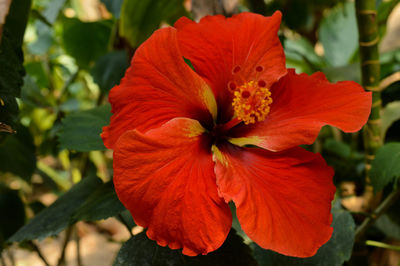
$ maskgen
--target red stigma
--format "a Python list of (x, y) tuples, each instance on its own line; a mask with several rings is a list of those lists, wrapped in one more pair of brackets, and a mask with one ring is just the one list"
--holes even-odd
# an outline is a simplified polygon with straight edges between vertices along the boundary
[(247, 98), (251, 96), (249, 95), (251, 95), (249, 91), (245, 90), (244, 90), (241, 95), (242, 95), (243, 98)]
[(237, 86), (236, 87), (236, 83), (232, 82), (231, 81), (228, 85), (229, 89), (233, 91), (235, 90)]
[(241, 69), (241, 67), (240, 66), (236, 66), (235, 68), (234, 66), (233, 73), (238, 73)]

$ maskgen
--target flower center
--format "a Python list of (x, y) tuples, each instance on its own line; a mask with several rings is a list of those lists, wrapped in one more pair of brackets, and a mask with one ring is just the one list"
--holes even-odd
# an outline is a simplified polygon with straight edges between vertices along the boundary
[(242, 121), (247, 125), (253, 123), (260, 122), (265, 120), (270, 110), (270, 104), (272, 103), (271, 92), (266, 86), (264, 81), (260, 80), (257, 84), (254, 80), (244, 84), (237, 88), (235, 88), (233, 101), (232, 104), (236, 118)]

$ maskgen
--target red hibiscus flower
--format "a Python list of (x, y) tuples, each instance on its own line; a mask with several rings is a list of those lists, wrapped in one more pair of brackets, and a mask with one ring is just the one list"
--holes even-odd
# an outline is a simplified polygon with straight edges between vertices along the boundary
[[(174, 249), (182, 248), (185, 255), (207, 254), (221, 246), (231, 228), (232, 218), (228, 202), (232, 201), (236, 204), (237, 216), (244, 232), (260, 246), (290, 256), (305, 257), (314, 255), (318, 248), (329, 240), (332, 234), (330, 209), (335, 190), (332, 180), (333, 172), (320, 155), (309, 152), (297, 146), (312, 143), (323, 125), (334, 125), (346, 132), (357, 132), (367, 120), (371, 105), (371, 95), (354, 82), (329, 83), (321, 72), (312, 75), (298, 74), (285, 68), (284, 52), (277, 35), (282, 15), (277, 11), (272, 17), (265, 17), (245, 12), (230, 18), (219, 16), (207, 16), (197, 23), (183, 17), (174, 26), (158, 30), (139, 47), (120, 85), (113, 88), (109, 96), (113, 115), (109, 126), (105, 127), (102, 135), (105, 145), (114, 151), (114, 184), (120, 200), (130, 211), (136, 223), (146, 228), (148, 237), (159, 244)], [(195, 71), (183, 59), (189, 59)]]

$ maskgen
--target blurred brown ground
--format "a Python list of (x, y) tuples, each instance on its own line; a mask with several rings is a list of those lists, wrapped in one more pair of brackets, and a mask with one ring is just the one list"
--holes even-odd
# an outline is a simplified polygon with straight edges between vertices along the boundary
[[(76, 225), (77, 231), (80, 237), (80, 253), (82, 265), (87, 266), (108, 265), (112, 265), (114, 259), (123, 242), (129, 239), (130, 235), (126, 228), (119, 222), (113, 218), (91, 224), (81, 222)], [(380, 48), (381, 51), (388, 51), (400, 49), (400, 2), (392, 13), (388, 20), (387, 34), (382, 41)], [(50, 265), (57, 265), (66, 232), (62, 232), (59, 236), (52, 238), (48, 238), (42, 241), (36, 242), (44, 256), (48, 261)], [(30, 252), (14, 245), (4, 256), (6, 262), (6, 266), (12, 265), (7, 254), (10, 251), (13, 255), (16, 266), (40, 266), (45, 265), (35, 252)], [(370, 259), (371, 261), (370, 265), (383, 266), (398, 266), (400, 262), (400, 252), (381, 249), (376, 249)], [(65, 257), (67, 266), (73, 266), (77, 265), (77, 252), (76, 242), (73, 235), (67, 246)], [(343, 205), (351, 211), (359, 212), (362, 205), (360, 201), (363, 198), (355, 196), (343, 199)], [(92, 15), (88, 16), (87, 20), (93, 20)], [(86, 2), (92, 4), (97, 0)], [(136, 229), (140, 232), (140, 227)]]

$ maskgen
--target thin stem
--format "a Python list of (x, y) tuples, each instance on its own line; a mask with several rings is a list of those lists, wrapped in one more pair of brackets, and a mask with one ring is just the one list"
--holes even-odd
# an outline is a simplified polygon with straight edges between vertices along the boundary
[(374, 215), (370, 213), (366, 212), (350, 212), (350, 214), (354, 215), (358, 215), (366, 217), (370, 217), (374, 218)]
[(358, 25), (359, 37), (359, 44), (362, 78), (362, 84), (366, 90), (372, 91), (372, 104), (371, 113), (368, 121), (363, 130), (364, 138), (364, 143), (366, 151), (366, 165), (367, 179), (368, 179), (371, 163), (375, 157), (376, 151), (382, 144), (380, 119), (381, 103), (381, 95), (379, 87), (380, 83), (380, 69), (378, 45), (379, 39), (379, 35), (377, 21), (377, 14), (375, 4), (375, 0), (356, 0), (356, 13)]
[(82, 266), (82, 262), (80, 250), (80, 239), (78, 231), (78, 227), (76, 225), (75, 228), (75, 238), (76, 244), (77, 260), (77, 264), (78, 266)]
[(62, 101), (62, 98), (64, 94), (71, 85), (74, 81), (75, 82), (79, 75), (80, 70), (78, 67), (78, 69), (75, 73), (70, 76), (68, 80), (64, 83), (63, 87), (60, 89), (59, 96), (57, 99), (57, 104), (60, 105)]
[(132, 238), (133, 236), (133, 234), (131, 229), (127, 222), (125, 221), (124, 217), (120, 214), (118, 214), (118, 218), (122, 224), (126, 227), (131, 236)]
[(371, 214), (370, 216), (366, 218), (363, 222), (356, 230), (355, 237), (356, 241), (360, 240), (369, 226), (373, 224), (383, 213), (385, 213), (388, 208), (400, 198), (400, 189), (397, 189), (392, 192)]
[(365, 243), (366, 245), (371, 246), (382, 248), (394, 250), (396, 251), (400, 251), (400, 246), (397, 246), (384, 243), (376, 241), (371, 240), (367, 240)]
[(44, 256), (37, 245), (32, 241), (29, 242), (31, 243), (29, 243), (34, 250), (42, 261), (46, 266), (50, 266), (50, 264), (49, 264)]
[(0, 255), (0, 261), (2, 266), (6, 266), (6, 263), (3, 256), (3, 252), (1, 252)]
[(398, 71), (383, 79), (380, 83), (380, 90), (383, 90), (390, 86), (392, 84), (398, 81), (400, 81), (400, 71)]
[(1, 42), (2, 35), (3, 29), (3, 24), (0, 24), (0, 44)]
[(69, 226), (66, 231), (66, 233), (64, 241), (62, 248), (61, 254), (57, 265), (60, 266), (64, 264), (65, 260), (65, 256), (66, 248), (70, 239), (72, 231), (73, 226)]
[(13, 265), (15, 265), (15, 261), (13, 253), (9, 250), (6, 251), (8, 252), (6, 252), (8, 256), (11, 263), (11, 265), (15, 266)]
[(96, 104), (96, 106), (100, 106), (106, 97), (106, 93), (102, 91), (101, 91), (98, 97)]

